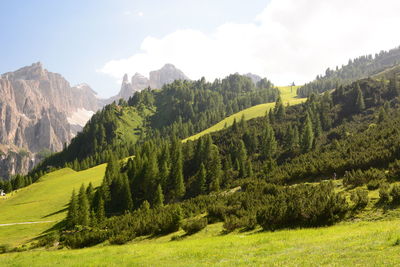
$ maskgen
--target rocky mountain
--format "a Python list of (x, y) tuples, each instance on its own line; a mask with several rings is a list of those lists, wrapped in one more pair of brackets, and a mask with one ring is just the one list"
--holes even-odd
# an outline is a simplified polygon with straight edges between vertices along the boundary
[(101, 104), (95, 93), (88, 85), (84, 84), (72, 87), (60, 74), (50, 72), (45, 69), (41, 63), (35, 63), (30, 66), (24, 67), (16, 71), (2, 74), (0, 78), (0, 176), (5, 177), (18, 173), (25, 173), (37, 163), (44, 152), (55, 152), (61, 150), (65, 143), (69, 142), (76, 132), (81, 129), (94, 112), (98, 110)]
[(181, 70), (177, 69), (174, 65), (170, 64), (165, 64), (161, 69), (149, 72), (149, 78), (137, 73), (133, 75), (130, 82), (127, 74), (124, 75), (122, 84), (120, 92), (116, 96), (112, 97), (105, 102), (109, 103), (122, 98), (126, 100), (136, 92), (144, 89), (148, 87), (155, 89), (160, 89), (163, 85), (171, 83), (176, 80), (190, 80)]
[(243, 75), (251, 79), (254, 84), (257, 84), (262, 78), (258, 75), (250, 73), (246, 73), (248, 74)]

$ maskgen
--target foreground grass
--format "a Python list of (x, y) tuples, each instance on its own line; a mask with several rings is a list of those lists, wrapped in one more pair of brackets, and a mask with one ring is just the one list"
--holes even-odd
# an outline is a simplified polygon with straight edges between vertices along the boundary
[[(224, 119), (216, 124), (205, 130), (197, 134), (187, 138), (183, 141), (191, 140), (195, 140), (206, 134), (218, 131), (223, 129), (232, 125), (235, 118), (238, 122), (244, 114), (246, 120), (252, 119), (257, 117), (261, 117), (265, 115), (266, 111), (268, 111), (274, 107), (276, 103), (266, 103), (258, 105), (246, 109), (232, 115)], [(287, 104), (292, 105), (299, 104), (305, 101), (307, 98), (297, 98), (297, 88), (301, 86), (286, 86), (284, 87), (277, 87), (280, 91), (282, 100), (285, 105)]]
[(66, 168), (47, 174), (41, 178), (38, 182), (26, 187), (13, 192), (5, 198), (0, 199), (0, 224), (28, 222), (35, 222), (52, 221), (48, 223), (18, 225), (0, 226), (0, 244), (9, 244), (13, 246), (26, 242), (52, 227), (58, 222), (65, 218), (67, 205), (70, 199), (72, 190), (79, 190), (80, 185), (83, 183), (87, 186), (90, 181), (95, 186), (99, 186), (104, 175), (106, 164), (102, 164), (93, 168), (79, 172)]
[(205, 265), (218, 266), (362, 266), (396, 266), (400, 260), (400, 246), (394, 244), (400, 235), (400, 220), (390, 221), (344, 223), (330, 227), (269, 232), (236, 233), (227, 235), (219, 234), (222, 228), (221, 224), (211, 225), (201, 232), (180, 241), (169, 241), (171, 236), (143, 240), (121, 246), (102, 246), (78, 250), (35, 251), (0, 255), (0, 266), (52, 266), (56, 265), (67, 266), (201, 266)]

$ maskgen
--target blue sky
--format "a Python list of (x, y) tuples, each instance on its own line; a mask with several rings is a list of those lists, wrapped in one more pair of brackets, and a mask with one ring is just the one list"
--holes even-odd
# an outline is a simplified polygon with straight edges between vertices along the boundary
[(186, 1), (182, 0), (162, 1), (95, 0), (85, 0), (81, 1), (71, 0), (65, 1), (43, 0), (0, 0), (0, 15), (0, 73), (11, 71), (38, 61), (43, 62), (46, 68), (51, 71), (61, 73), (72, 84), (84, 82), (89, 83), (101, 96), (110, 96), (117, 93), (119, 89), (118, 85), (113, 77), (96, 71), (102, 67), (108, 60), (123, 58), (129, 56), (139, 49), (141, 43), (146, 36), (161, 37), (176, 30), (189, 28), (207, 32), (212, 31), (216, 26), (231, 21), (244, 23), (252, 20), (266, 5), (266, 1), (256, 0), (249, 1), (233, 0), (212, 0)]
[(11, 71), (38, 61), (42, 62), (48, 70), (62, 74), (72, 85), (84, 82), (88, 84), (103, 97), (115, 95), (119, 90), (123, 73), (132, 75), (136, 72), (146, 75), (166, 63), (172, 63), (194, 80), (204, 76), (211, 81), (235, 72), (244, 73), (251, 72), (270, 79), (277, 85), (284, 85), (293, 82), (299, 84), (312, 80), (316, 75), (324, 72), (326, 68), (344, 64), (351, 58), (400, 46), (400, 37), (394, 33), (398, 32), (400, 1), (396, 0), (245, 0), (149, 0), (145, 1), (111, 0), (0, 0), (0, 73)]

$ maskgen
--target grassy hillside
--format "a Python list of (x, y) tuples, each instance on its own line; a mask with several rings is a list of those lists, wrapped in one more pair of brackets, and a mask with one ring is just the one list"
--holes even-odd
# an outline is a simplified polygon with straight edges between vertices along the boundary
[(344, 223), (330, 227), (311, 229), (287, 230), (272, 232), (261, 232), (237, 233), (221, 236), (222, 224), (211, 225), (197, 234), (190, 236), (179, 241), (171, 241), (171, 235), (158, 238), (151, 238), (121, 246), (101, 246), (78, 250), (42, 251), (35, 251), (0, 255), (0, 266), (52, 266), (56, 265), (67, 266), (148, 266), (152, 265), (165, 266), (202, 266), (206, 265), (217, 266), (327, 266), (395, 266), (399, 259), (400, 247), (397, 240), (400, 236), (400, 220), (391, 221)]
[(47, 222), (45, 223), (25, 224), (4, 226), (0, 226), (0, 244), (5, 244), (16, 245), (27, 241), (39, 235), (46, 230), (52, 227), (66, 216), (66, 208), (68, 203), (73, 189), (78, 190), (83, 182), (86, 186), (89, 182), (93, 182), (93, 186), (98, 186), (101, 182), (105, 171), (106, 163), (84, 171), (77, 172), (68, 168), (62, 169), (48, 174), (40, 178), (38, 182), (26, 187), (13, 192), (12, 194), (0, 199), (0, 224), (31, 222)]
[[(195, 140), (206, 134), (217, 131), (222, 130), (226, 126), (232, 126), (235, 117), (237, 121), (241, 119), (244, 114), (246, 120), (252, 119), (258, 117), (264, 116), (266, 112), (275, 106), (275, 103), (265, 103), (263, 104), (257, 105), (246, 109), (232, 115), (228, 117), (207, 129), (197, 134), (187, 138), (183, 141), (191, 140)], [(297, 89), (301, 86), (284, 86), (282, 87), (278, 87), (280, 91), (282, 99), (284, 104), (295, 105), (304, 102), (307, 98), (297, 98)]]

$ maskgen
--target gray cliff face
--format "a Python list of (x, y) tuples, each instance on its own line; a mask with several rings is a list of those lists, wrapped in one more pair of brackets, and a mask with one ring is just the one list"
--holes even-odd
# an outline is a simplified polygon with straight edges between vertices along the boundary
[(256, 85), (262, 78), (258, 75), (250, 73), (246, 73), (248, 74), (243, 75), (251, 79), (254, 84)]
[(149, 83), (151, 88), (161, 88), (164, 84), (168, 84), (171, 83), (176, 80), (189, 80), (189, 78), (181, 71), (171, 64), (165, 64), (160, 70), (152, 71), (150, 73), (150, 79)]
[[(96, 111), (100, 106), (94, 92), (88, 87), (73, 87), (59, 74), (49, 72), (43, 68), (42, 63), (36, 63), (30, 66), (22, 68), (16, 71), (2, 74), (0, 80), (0, 177), (9, 177), (17, 173), (27, 173), (38, 161), (36, 153), (46, 150), (53, 152), (60, 151), (65, 143), (70, 142), (72, 135), (70, 125), (67, 118), (82, 109)], [(24, 150), (28, 153), (19, 153)]]
[(105, 102), (110, 103), (121, 98), (128, 100), (134, 93), (142, 90), (149, 87), (153, 89), (160, 89), (163, 85), (171, 83), (176, 80), (190, 80), (181, 70), (177, 69), (174, 65), (170, 64), (166, 64), (160, 69), (155, 71), (151, 71), (149, 75), (149, 79), (142, 75), (138, 73), (132, 76), (130, 83), (127, 74), (124, 75), (123, 80), (120, 91), (117, 96), (112, 97)]

